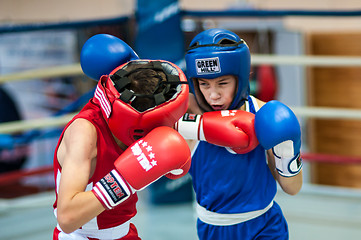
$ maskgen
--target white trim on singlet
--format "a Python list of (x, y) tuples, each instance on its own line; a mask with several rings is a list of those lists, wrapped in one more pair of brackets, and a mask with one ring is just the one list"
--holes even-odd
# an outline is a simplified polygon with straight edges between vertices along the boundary
[(273, 205), (273, 199), (270, 204), (266, 207), (263, 209), (244, 213), (232, 214), (225, 214), (213, 212), (208, 210), (197, 203), (196, 204), (196, 211), (199, 219), (203, 222), (211, 225), (220, 226), (226, 226), (238, 224), (255, 218), (262, 215), (263, 214), (269, 210)]
[(69, 234), (64, 233), (59, 226), (58, 224), (57, 227), (59, 231), (60, 231), (58, 239), (61, 240), (82, 239), (88, 239), (88, 237), (93, 238), (100, 239), (119, 239), (125, 236), (129, 233), (130, 227), (130, 220), (128, 221), (115, 227), (104, 229), (98, 230), (82, 229), (78, 229), (73, 232)]
[[(259, 106), (257, 101), (255, 97), (251, 95), (249, 95), (251, 99), (256, 112), (259, 110)], [(250, 112), (249, 103), (250, 102), (246, 101), (246, 111), (249, 112)]]

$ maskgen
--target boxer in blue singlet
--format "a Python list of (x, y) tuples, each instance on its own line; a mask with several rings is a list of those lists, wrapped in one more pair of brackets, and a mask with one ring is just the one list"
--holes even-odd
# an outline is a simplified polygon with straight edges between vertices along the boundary
[(233, 110), (242, 110), (255, 114), (255, 127), (256, 135), (260, 144), (250, 152), (243, 154), (238, 154), (230, 148), (214, 145), (205, 141), (198, 141), (193, 150), (192, 163), (190, 171), (196, 196), (198, 217), (197, 230), (199, 239), (278, 239), (288, 239), (288, 228), (287, 223), (279, 206), (274, 200), (277, 191), (276, 182), (280, 184), (281, 188), (287, 193), (293, 195), (298, 193), (302, 185), (302, 162), (300, 158), (301, 135), (299, 123), (292, 111), (285, 105), (277, 101), (263, 102), (249, 94), (250, 54), (247, 44), (234, 33), (224, 29), (209, 29), (198, 34), (192, 41), (186, 55), (187, 75), (192, 92), (188, 112), (198, 114), (212, 111)]

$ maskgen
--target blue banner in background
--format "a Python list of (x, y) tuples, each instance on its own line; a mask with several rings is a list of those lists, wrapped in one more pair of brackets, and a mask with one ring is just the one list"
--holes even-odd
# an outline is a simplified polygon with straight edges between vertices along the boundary
[[(136, 51), (140, 58), (167, 60), (176, 64), (182, 69), (184, 69), (184, 56), (185, 52), (183, 32), (181, 28), (181, 22), (180, 9), (177, 0), (137, 0), (137, 10), (136, 14), (138, 31), (136, 37), (134, 50)], [(189, 202), (193, 203), (193, 195), (192, 184), (190, 176), (186, 176), (176, 180), (171, 180), (164, 177), (155, 182), (149, 187), (150, 191), (150, 199), (153, 204), (172, 204)]]
[(159, 0), (155, 1), (143, 0), (138, 0), (136, 13), (138, 30), (135, 43), (135, 50), (140, 57), (140, 58), (168, 60), (176, 64), (180, 67), (183, 68), (182, 64), (185, 52), (184, 43), (184, 37), (181, 28), (181, 15), (178, 0)]

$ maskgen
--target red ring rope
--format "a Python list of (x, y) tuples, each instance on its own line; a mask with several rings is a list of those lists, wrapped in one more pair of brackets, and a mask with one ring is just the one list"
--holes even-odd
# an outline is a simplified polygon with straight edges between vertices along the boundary
[(348, 164), (361, 164), (361, 157), (356, 157), (340, 155), (327, 154), (313, 153), (302, 153), (301, 156), (304, 161), (311, 162), (329, 163)]
[(0, 174), (0, 185), (4, 185), (10, 182), (13, 182), (23, 177), (34, 175), (38, 175), (52, 172), (53, 170), (53, 166), (51, 165), (49, 166), (43, 166), (38, 168), (22, 170), (14, 171)]
[[(353, 157), (341, 155), (324, 154), (314, 153), (302, 153), (301, 155), (302, 159), (306, 162), (328, 163), (343, 164), (361, 164), (361, 157)], [(6, 173), (0, 174), (0, 185), (4, 185), (10, 182), (13, 182), (23, 177), (42, 174), (51, 173), (53, 170), (53, 166), (51, 165), (49, 166), (43, 166), (38, 168), (15, 171)]]

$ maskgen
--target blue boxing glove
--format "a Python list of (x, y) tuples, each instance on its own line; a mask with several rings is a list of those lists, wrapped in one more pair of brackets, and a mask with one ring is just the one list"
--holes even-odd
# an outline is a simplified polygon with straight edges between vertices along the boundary
[(107, 34), (97, 34), (88, 39), (83, 46), (80, 55), (80, 62), (83, 72), (89, 77), (97, 81), (99, 80), (102, 75), (107, 75), (113, 70), (117, 67), (129, 61), (139, 59), (138, 55), (135, 52), (129, 45), (120, 39), (114, 36)]
[(268, 102), (263, 106), (260, 109), (255, 115), (255, 132), (261, 146), (262, 146), (267, 150), (272, 148), (275, 159), (276, 168), (280, 175), (287, 177), (291, 177), (296, 175), (302, 170), (302, 161), (300, 157), (301, 139), (301, 134), (300, 125), (297, 118), (290, 108), (278, 101), (274, 100), (269, 102)]

